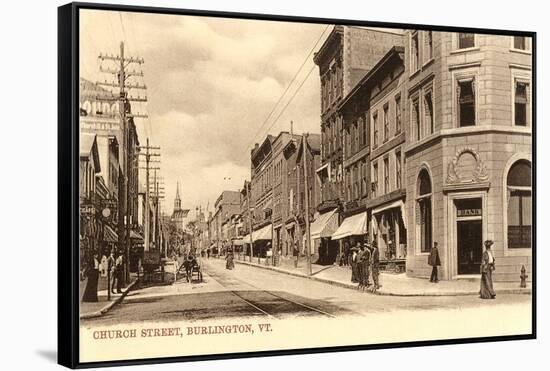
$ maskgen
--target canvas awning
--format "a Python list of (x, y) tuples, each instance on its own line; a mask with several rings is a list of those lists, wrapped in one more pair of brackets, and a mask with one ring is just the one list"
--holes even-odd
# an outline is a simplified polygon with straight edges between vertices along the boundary
[(328, 237), (331, 237), (338, 228), (338, 213), (336, 213), (337, 208), (330, 211), (322, 214), (311, 224), (310, 230), (311, 240)]
[(142, 242), (144, 241), (142, 236), (140, 234), (133, 230), (130, 230), (130, 238), (139, 242), (141, 241)]
[(407, 227), (407, 223), (406, 214), (405, 204), (403, 200), (398, 200), (391, 203), (385, 204), (373, 209), (372, 212), (373, 215), (377, 214), (390, 209), (393, 208), (400, 208), (401, 212), (401, 216), (404, 226)]
[(252, 236), (254, 241), (263, 240), (270, 240), (272, 239), (272, 235), (271, 231), (272, 227), (271, 224), (269, 224), (260, 229), (256, 231), (253, 231)]
[(332, 236), (332, 240), (341, 239), (349, 236), (356, 235), (364, 235), (367, 231), (367, 212), (362, 212), (362, 213), (351, 216), (345, 219)]
[(118, 242), (118, 236), (117, 234), (110, 226), (106, 225), (104, 227), (104, 233), (103, 240), (110, 243), (114, 243)]

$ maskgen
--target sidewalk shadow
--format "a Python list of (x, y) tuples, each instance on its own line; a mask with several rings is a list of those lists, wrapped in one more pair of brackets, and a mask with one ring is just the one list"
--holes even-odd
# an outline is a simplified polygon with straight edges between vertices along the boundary
[(57, 351), (55, 350), (37, 350), (36, 353), (48, 361), (55, 363), (57, 363)]

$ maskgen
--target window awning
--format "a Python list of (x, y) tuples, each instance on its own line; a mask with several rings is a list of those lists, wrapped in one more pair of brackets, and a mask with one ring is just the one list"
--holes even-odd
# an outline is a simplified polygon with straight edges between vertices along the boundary
[(271, 227), (272, 229), (271, 224), (269, 224), (258, 230), (252, 232), (252, 237), (254, 241), (263, 240), (271, 240), (272, 238)]
[(114, 243), (118, 242), (118, 236), (117, 234), (110, 226), (106, 225), (104, 227), (104, 236), (103, 240), (110, 243)]
[[(407, 229), (407, 224), (406, 213), (405, 204), (403, 200), (399, 200), (383, 205), (382, 205), (372, 210), (372, 215), (374, 215), (393, 208), (400, 208), (401, 212), (401, 216), (403, 223), (403, 224)], [(374, 217), (373, 220), (375, 219)]]
[(362, 212), (362, 213), (351, 216), (345, 219), (332, 236), (332, 240), (341, 239), (349, 236), (356, 235), (362, 235), (367, 233), (367, 212)]
[(333, 210), (322, 214), (311, 224), (310, 230), (311, 240), (328, 237), (331, 237), (338, 228), (338, 213), (336, 213), (337, 208)]
[(130, 230), (130, 238), (133, 240), (139, 241), (143, 242), (143, 238), (140, 234), (133, 230)]

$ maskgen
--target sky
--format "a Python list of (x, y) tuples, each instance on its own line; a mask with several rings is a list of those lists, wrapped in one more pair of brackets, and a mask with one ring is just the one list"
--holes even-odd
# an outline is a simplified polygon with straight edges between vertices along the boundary
[[(134, 78), (133, 82), (144, 83), (147, 87), (148, 103), (131, 105), (133, 113), (148, 113), (148, 119), (136, 119), (140, 144), (144, 145), (148, 137), (151, 145), (161, 147), (160, 167), (165, 189), (164, 212), (171, 213), (178, 181), (183, 207), (194, 211), (199, 205), (212, 211), (214, 202), (223, 190), (239, 190), (250, 176), (250, 151), (256, 142), (261, 143), (268, 133), (277, 135), (281, 130), (290, 131), (290, 120), (294, 122), (294, 133), (320, 133), (320, 109), (319, 72), (313, 61), (312, 51), (317, 51), (333, 27), (326, 25), (203, 17), (89, 10), (81, 10), (80, 39), (80, 76), (91, 81), (113, 81), (112, 77), (99, 71), (100, 63), (105, 68), (113, 66), (106, 62), (99, 63), (98, 54), (119, 54), (121, 40), (125, 42), (125, 56), (141, 56), (145, 62), (142, 66), (144, 77)], [(135, 90), (130, 95), (144, 94), (141, 90)], [(306, 61), (295, 80), (292, 78)], [(288, 87), (280, 103), (276, 104)]]

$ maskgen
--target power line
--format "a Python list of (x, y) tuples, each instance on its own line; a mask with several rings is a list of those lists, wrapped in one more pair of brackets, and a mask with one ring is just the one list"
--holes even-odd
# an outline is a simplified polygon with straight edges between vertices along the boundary
[(279, 104), (283, 99), (286, 94), (287, 93), (299, 74), (306, 63), (308, 62), (311, 55), (321, 40), (326, 31), (331, 25), (327, 25), (323, 30), (319, 37), (311, 49), (302, 63), (282, 94), (279, 98), (266, 118), (260, 127), (254, 135), (251, 142), (245, 147), (248, 148), (253, 144), (256, 138), (258, 133), (260, 133), (263, 128), (271, 117), (274, 112)]

